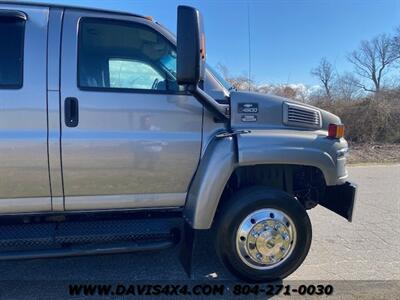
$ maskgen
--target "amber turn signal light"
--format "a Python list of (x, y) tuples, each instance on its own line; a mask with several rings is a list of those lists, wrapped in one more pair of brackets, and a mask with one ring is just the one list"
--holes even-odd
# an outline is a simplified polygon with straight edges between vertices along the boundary
[(333, 138), (338, 139), (344, 137), (344, 125), (342, 124), (329, 124), (328, 129), (328, 136), (329, 138)]

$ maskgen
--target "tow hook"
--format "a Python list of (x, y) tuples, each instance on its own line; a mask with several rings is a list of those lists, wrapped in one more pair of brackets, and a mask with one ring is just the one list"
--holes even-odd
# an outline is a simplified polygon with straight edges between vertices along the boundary
[(243, 134), (247, 134), (252, 132), (249, 130), (235, 130), (237, 131), (227, 132), (222, 132), (216, 135), (216, 138), (222, 138), (231, 137), (235, 135)]

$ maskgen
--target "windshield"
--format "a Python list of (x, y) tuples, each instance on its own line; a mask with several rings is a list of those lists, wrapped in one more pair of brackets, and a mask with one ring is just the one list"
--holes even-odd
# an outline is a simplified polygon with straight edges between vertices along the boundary
[(226, 90), (230, 91), (234, 89), (234, 87), (227, 81), (214, 69), (208, 64), (206, 64), (206, 66), (207, 68), (214, 77)]

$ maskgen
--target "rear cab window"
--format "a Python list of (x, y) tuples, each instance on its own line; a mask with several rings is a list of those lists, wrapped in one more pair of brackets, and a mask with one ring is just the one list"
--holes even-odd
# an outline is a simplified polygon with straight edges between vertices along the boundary
[(22, 87), (23, 83), (23, 61), (24, 43), (25, 17), (22, 13), (5, 11), (0, 11), (0, 85), (0, 89), (18, 89)]

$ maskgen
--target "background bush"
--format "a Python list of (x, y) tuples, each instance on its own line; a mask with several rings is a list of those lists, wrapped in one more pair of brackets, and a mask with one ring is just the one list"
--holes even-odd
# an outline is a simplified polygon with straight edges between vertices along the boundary
[(348, 99), (342, 99), (334, 101), (330, 101), (326, 99), (320, 99), (312, 102), (314, 105), (331, 112), (339, 116), (345, 125), (346, 137), (350, 142), (367, 143), (375, 142), (382, 143), (400, 143), (400, 91), (382, 91), (377, 96), (361, 98), (356, 100), (346, 101)]

